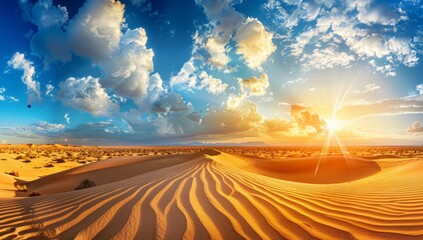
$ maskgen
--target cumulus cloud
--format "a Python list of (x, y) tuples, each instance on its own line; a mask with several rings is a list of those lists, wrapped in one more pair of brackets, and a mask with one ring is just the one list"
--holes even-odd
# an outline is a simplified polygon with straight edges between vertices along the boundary
[(412, 125), (405, 130), (407, 132), (412, 132), (416, 133), (423, 132), (423, 126), (420, 121), (415, 121)]
[(173, 86), (177, 85), (186, 84), (190, 87), (194, 87), (196, 83), (196, 77), (194, 74), (197, 70), (195, 66), (194, 65), (194, 58), (192, 58), (186, 62), (178, 73), (177, 75), (171, 77), (170, 82), (170, 86)]
[(215, 78), (210, 75), (209, 75), (204, 71), (202, 71), (199, 75), (199, 79), (201, 79), (198, 89), (202, 89), (204, 88), (210, 93), (215, 94), (213, 95), (218, 95), (222, 93), (227, 89), (228, 85), (228, 84), (222, 82), (222, 80)]
[(76, 109), (84, 111), (90, 113), (95, 116), (107, 116), (118, 109), (118, 104), (111, 100), (109, 96), (103, 87), (99, 84), (99, 79), (88, 76), (89, 77), (75, 78), (71, 77), (66, 80), (59, 83), (60, 91), (59, 89), (58, 96), (59, 100), (65, 105), (69, 106)]
[(113, 53), (110, 59), (101, 63), (101, 67), (105, 73), (105, 76), (100, 79), (103, 86), (112, 89), (118, 96), (131, 98), (138, 102), (139, 102), (146, 96), (150, 79), (150, 74), (153, 70), (153, 58), (154, 54), (152, 50), (146, 48), (147, 38), (145, 31), (143, 28), (132, 29), (128, 29), (122, 37), (120, 41), (120, 46), (118, 50)]
[(208, 62), (212, 65), (220, 69), (225, 68), (230, 61), (230, 59), (227, 55), (229, 49), (227, 46), (233, 36), (233, 34), (237, 28), (242, 22), (244, 18), (243, 15), (236, 11), (232, 6), (230, 1), (199, 0), (195, 0), (197, 4), (203, 7), (204, 11), (210, 22), (212, 29), (206, 38), (205, 48), (209, 54)]
[[(98, 62), (109, 58), (111, 54), (118, 47), (122, 35), (121, 28), (124, 21), (124, 5), (118, 1), (112, 0), (87, 0), (75, 16), (68, 21), (68, 16), (67, 9), (59, 5), (54, 7), (52, 0), (40, 0), (31, 8), (31, 22), (37, 26), (38, 30), (31, 39), (31, 49), (34, 54), (44, 59), (44, 64), (46, 69), (52, 62), (59, 60), (64, 62), (72, 60), (72, 53), (85, 57)], [(20, 5), (25, 9), (30, 9), (29, 3)]]
[(150, 80), (148, 87), (148, 93), (150, 100), (150, 102), (154, 102), (155, 101), (163, 94), (167, 93), (166, 89), (163, 88), (163, 81), (161, 77), (158, 73), (154, 73), (156, 74), (151, 75)]
[(239, 81), (241, 87), (245, 87), (247, 89), (251, 92), (251, 95), (256, 95), (258, 96), (263, 95), (265, 94), (268, 87), (269, 87), (269, 83), (268, 79), (267, 74), (263, 73), (264, 74), (261, 74), (260, 78), (254, 77), (247, 78)]
[(311, 128), (315, 130), (314, 131), (318, 133), (322, 132), (325, 128), (326, 124), (324, 120), (316, 113), (313, 113), (305, 107), (304, 106), (293, 104), (295, 105), (291, 105), (291, 108), (290, 113), (298, 127), (302, 129), (307, 129)]
[(177, 75), (171, 77), (170, 82), (171, 86), (181, 85), (185, 88), (190, 89), (196, 89), (200, 90), (204, 89), (208, 92), (212, 94), (217, 95), (222, 94), (227, 89), (228, 85), (221, 80), (212, 76), (205, 71), (200, 69), (195, 66), (196, 59), (192, 58), (185, 63)]
[(228, 64), (232, 61), (228, 55), (231, 50), (231, 43), (236, 41), (236, 53), (240, 55), (244, 60), (247, 66), (253, 69), (261, 69), (261, 64), (265, 62), (272, 53), (276, 50), (276, 46), (272, 43), (273, 34), (267, 31), (261, 22), (255, 18), (245, 17), (234, 9), (232, 1), (196, 0), (196, 3), (203, 7), (205, 13), (209, 20), (211, 28), (204, 33), (204, 37), (196, 36), (196, 40), (198, 48), (206, 50), (209, 55), (205, 57), (210, 65), (219, 69), (223, 69), (230, 72)]
[(89, 0), (80, 8), (77, 14), (70, 20), (67, 34), (69, 35), (69, 46), (76, 54), (96, 60), (102, 60), (107, 59), (110, 55), (118, 46), (122, 35), (121, 30), (122, 23), (124, 22), (124, 5), (118, 1), (112, 0)]
[(237, 48), (236, 52), (241, 55), (244, 59), (248, 67), (255, 69), (261, 69), (261, 64), (265, 62), (272, 53), (276, 50), (276, 46), (272, 43), (273, 34), (267, 31), (261, 22), (257, 19), (248, 17), (242, 24), (239, 28), (234, 38), (237, 43)]
[(248, 101), (243, 103), (236, 109), (218, 108), (214, 109), (210, 109), (207, 113), (203, 118), (201, 124), (202, 129), (200, 130), (204, 133), (213, 134), (224, 134), (244, 132), (252, 129), (261, 121), (263, 117), (258, 113), (256, 105), (253, 103)]
[[(72, 55), (78, 55), (91, 61), (95, 67), (99, 67), (101, 73), (100, 82), (104, 87), (113, 91), (116, 96), (122, 99), (129, 98), (140, 106), (148, 94), (150, 81), (156, 81), (157, 77), (149, 78), (154, 68), (153, 63), (154, 51), (145, 47), (148, 39), (144, 28), (127, 29), (123, 34), (124, 22), (124, 6), (121, 2), (114, 0), (87, 0), (72, 19), (68, 19), (66, 7), (54, 6), (51, 0), (40, 0), (31, 8), (31, 4), (26, 4), (27, 8), (31, 10), (31, 22), (38, 26), (38, 32), (31, 38), (31, 48), (33, 53), (43, 59), (46, 67), (56, 61), (68, 62), (72, 60)], [(159, 91), (153, 91), (156, 96)]]
[(40, 83), (34, 80), (35, 69), (32, 62), (26, 59), (24, 54), (17, 52), (16, 52), (8, 62), (8, 65), (14, 69), (21, 70), (23, 71), (23, 74), (21, 78), (22, 82), (26, 85), (27, 89), (26, 93), (28, 98), (27, 103), (30, 104), (34, 101), (36, 100), (41, 101)]
[(161, 113), (174, 112), (178, 112), (187, 110), (187, 107), (184, 100), (183, 99), (179, 94), (171, 92), (165, 95), (164, 95), (155, 102), (154, 102), (152, 107), (152, 111)]

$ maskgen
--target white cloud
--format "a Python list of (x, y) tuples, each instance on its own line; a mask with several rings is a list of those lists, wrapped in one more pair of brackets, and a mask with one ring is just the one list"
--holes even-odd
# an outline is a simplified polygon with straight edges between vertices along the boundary
[(311, 54), (303, 54), (300, 59), (303, 63), (306, 68), (325, 69), (336, 67), (338, 66), (343, 67), (349, 67), (351, 63), (355, 60), (355, 57), (345, 52), (339, 51), (330, 46), (326, 48), (315, 48)]
[(65, 113), (64, 117), (67, 123), (70, 124), (70, 118), (69, 113)]
[(198, 88), (200, 90), (204, 88), (210, 93), (215, 94), (213, 95), (218, 95), (222, 93), (227, 89), (228, 85), (228, 84), (222, 82), (222, 80), (215, 78), (209, 75), (204, 71), (202, 71), (199, 75), (200, 80), (201, 78), (200, 84)]
[(378, 85), (377, 85), (373, 83), (371, 84), (369, 84), (365, 85), (365, 91), (367, 92), (371, 92), (373, 91), (378, 90), (382, 87)]
[(237, 43), (237, 48), (236, 52), (241, 55), (244, 59), (248, 67), (255, 69), (261, 69), (261, 66), (276, 49), (276, 46), (272, 43), (273, 34), (267, 31), (261, 22), (257, 19), (248, 17), (242, 24), (239, 28), (234, 38)]
[(52, 0), (39, 0), (32, 9), (31, 21), (38, 26), (39, 30), (40, 31), (47, 28), (58, 25), (62, 25), (67, 22), (68, 18), (68, 13), (66, 8), (59, 5), (57, 7), (53, 5)]
[(117, 110), (118, 106), (117, 103), (113, 102), (108, 95), (103, 87), (99, 84), (99, 79), (90, 76), (81, 78), (78, 79), (73, 77), (69, 78), (65, 81), (59, 83), (60, 89), (58, 93), (58, 97), (63, 103), (63, 104), (82, 111), (88, 112), (95, 116), (106, 116)]
[(27, 102), (30, 104), (34, 101), (37, 100), (41, 100), (40, 86), (39, 82), (35, 81), (34, 79), (35, 69), (32, 62), (26, 59), (24, 54), (17, 52), (16, 52), (8, 62), (8, 65), (14, 69), (23, 70), (23, 74), (21, 78), (22, 82), (26, 85), (27, 89), (26, 93), (28, 98)]
[(423, 95), (423, 84), (420, 84), (416, 86), (416, 89), (420, 95)]
[(197, 4), (203, 7), (205, 13), (210, 22), (212, 28), (204, 40), (206, 42), (204, 46), (209, 55), (208, 61), (211, 65), (224, 70), (231, 59), (227, 55), (229, 50), (227, 46), (231, 39), (235, 31), (242, 22), (244, 18), (243, 15), (236, 11), (232, 6), (231, 1), (196, 0)]
[(419, 58), (418, 59), (416, 50), (412, 49), (410, 46), (410, 40), (408, 39), (402, 39), (394, 37), (393, 37), (388, 40), (387, 44), (390, 51), (392, 52), (399, 62), (403, 63), (405, 66), (409, 67), (413, 67), (417, 65)]
[[(409, 34), (419, 34), (413, 30), (404, 35), (404, 27), (409, 29), (407, 12), (402, 9), (401, 4), (366, 0), (353, 0), (345, 2), (325, 1), (322, 5), (321, 1), (305, 2), (299, 1), (297, 5), (274, 0), (270, 0), (263, 5), (269, 16), (277, 27), (286, 31), (289, 37), (283, 40), (289, 44), (292, 56), (297, 57), (304, 70), (320, 69), (338, 67), (349, 67), (354, 63), (360, 60), (368, 62), (375, 70), (389, 76), (395, 76), (397, 67), (402, 64), (408, 67), (413, 67), (417, 65), (419, 59), (417, 54), (416, 45), (418, 39)], [(299, 20), (303, 20), (303, 24), (298, 24)], [(313, 8), (303, 8), (307, 5)], [(402, 22), (407, 23), (401, 26)], [(288, 20), (293, 18), (295, 21)]]
[(196, 59), (192, 58), (186, 62), (176, 76), (172, 76), (170, 80), (170, 85), (172, 86), (181, 85), (185, 88), (190, 90), (195, 89), (200, 90), (204, 89), (210, 93), (217, 95), (221, 94), (227, 89), (228, 85), (221, 80), (214, 77), (208, 74), (207, 72), (198, 70), (203, 66), (197, 68), (195, 65), (195, 60)]
[(48, 96), (52, 97), (53, 96), (52, 91), (54, 90), (54, 86), (50, 84), (46, 84), (46, 88), (45, 95)]
[(151, 102), (153, 102), (157, 100), (162, 94), (167, 92), (163, 87), (163, 81), (161, 77), (158, 73), (154, 73), (150, 78), (150, 82), (148, 87), (149, 97)]
[(70, 48), (76, 53), (81, 56), (96, 60), (104, 60), (110, 57), (111, 53), (118, 47), (122, 35), (121, 31), (122, 23), (125, 21), (124, 16), (124, 5), (118, 1), (112, 0), (87, 0), (77, 13), (69, 22), (68, 32)]
[(255, 77), (251, 77), (246, 79), (240, 80), (239, 82), (242, 88), (246, 88), (250, 91), (251, 95), (255, 95), (260, 96), (265, 94), (268, 87), (269, 87), (269, 83), (268, 79), (267, 74), (263, 73), (264, 74), (261, 74), (260, 78)]
[(170, 86), (180, 85), (183, 84), (187, 84), (192, 87), (195, 86), (196, 82), (196, 78), (194, 75), (196, 69), (194, 65), (194, 59), (192, 58), (186, 62), (176, 76), (172, 76), (170, 80)]
[(423, 126), (420, 121), (415, 121), (412, 125), (405, 130), (407, 132), (423, 132)]
[(119, 49), (112, 54), (110, 59), (101, 63), (101, 67), (105, 73), (105, 76), (100, 79), (103, 86), (111, 89), (119, 96), (133, 98), (138, 104), (147, 95), (147, 91), (150, 79), (150, 74), (153, 70), (153, 58), (154, 54), (152, 50), (146, 48), (147, 37), (144, 28), (138, 28), (132, 30), (128, 29), (122, 37), (120, 42)]
[(30, 125), (33, 126), (37, 132), (53, 132), (61, 130), (65, 128), (65, 125), (61, 124), (50, 123), (45, 121), (41, 121), (38, 123), (34, 123)]
[(210, 37), (205, 45), (205, 49), (209, 52), (210, 56), (209, 60), (208, 58), (209, 63), (213, 66), (215, 66), (220, 69), (224, 69), (230, 61), (230, 58), (226, 55), (229, 50), (226, 46), (227, 42), (225, 42), (215, 37)]
[(5, 101), (5, 96), (3, 95), (6, 90), (5, 88), (1, 87), (0, 88), (0, 101)]

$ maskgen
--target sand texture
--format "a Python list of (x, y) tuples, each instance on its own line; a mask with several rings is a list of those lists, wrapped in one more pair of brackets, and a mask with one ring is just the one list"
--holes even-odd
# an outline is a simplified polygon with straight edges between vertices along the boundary
[[(341, 155), (323, 157), (309, 156), (298, 158), (277, 159), (263, 158), (208, 149), (199, 152), (159, 156), (120, 156), (64, 170), (26, 182), (27, 192), (17, 192), (17, 196), (0, 195), (0, 239), (213, 239), (423, 239), (423, 160), (417, 157), (399, 158), (375, 154), (370, 157), (349, 157), (347, 162)], [(0, 186), (4, 194), (14, 180), (12, 176), (1, 173)], [(94, 181), (97, 186), (80, 190), (72, 190), (80, 181), (87, 178)], [(25, 197), (33, 192), (38, 192), (41, 196)], [(320, 162), (319, 169), (315, 175), (316, 166)]]

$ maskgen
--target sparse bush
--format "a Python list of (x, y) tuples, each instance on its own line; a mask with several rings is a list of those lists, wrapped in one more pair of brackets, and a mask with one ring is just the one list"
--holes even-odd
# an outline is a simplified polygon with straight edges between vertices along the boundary
[(50, 163), (48, 163), (44, 165), (45, 168), (49, 168), (54, 167), (54, 165)]
[(19, 172), (17, 171), (12, 171), (10, 172), (4, 172), (7, 174), (12, 176), (19, 177)]
[(25, 160), (21, 162), (25, 163), (30, 163), (32, 161), (30, 160)]
[(76, 190), (78, 190), (92, 187), (96, 186), (94, 182), (94, 181), (87, 179), (83, 179), (85, 180), (81, 181), (79, 185), (74, 188)]
[(42, 195), (38, 192), (33, 192), (27, 196), (31, 196), (29, 197), (38, 196)]

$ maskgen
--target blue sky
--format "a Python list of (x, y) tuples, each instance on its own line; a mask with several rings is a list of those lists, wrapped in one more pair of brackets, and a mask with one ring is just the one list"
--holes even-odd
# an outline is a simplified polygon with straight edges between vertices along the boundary
[(0, 23), (1, 38), (0, 79), (0, 140), (5, 143), (65, 143), (106, 145), (189, 144), (193, 142), (223, 143), (264, 142), (269, 144), (292, 145), (311, 144), (328, 131), (327, 122), (337, 122), (337, 134), (346, 144), (421, 145), (423, 138), (423, 70), (421, 62), (423, 47), (423, 3), (417, 0), (391, 1), (354, 0), (348, 1), (297, 1), (283, 0), (255, 1), (247, 0), (229, 1), (196, 0), (190, 1), (110, 0), (60, 1), (45, 0), (31, 1), (6, 1), (0, 10), (3, 17)]

